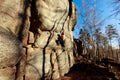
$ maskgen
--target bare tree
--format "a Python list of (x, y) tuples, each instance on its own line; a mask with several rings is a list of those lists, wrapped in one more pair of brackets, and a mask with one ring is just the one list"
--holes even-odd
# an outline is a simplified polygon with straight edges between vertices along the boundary
[(118, 39), (119, 51), (120, 49), (120, 38), (118, 38)]
[(89, 52), (88, 51), (89, 47), (89, 43), (90, 37), (88, 30), (84, 27), (85, 28), (81, 29), (79, 35), (80, 33), (80, 39), (83, 43), (84, 49), (86, 48), (88, 54)]
[(108, 57), (108, 40), (106, 36), (102, 34), (101, 35), (101, 44), (103, 52), (104, 57)]
[(113, 9), (114, 13), (112, 14), (119, 15), (120, 13), (120, 0), (114, 0), (113, 3), (114, 8)]
[(111, 25), (107, 25), (106, 30), (106, 34), (109, 40), (109, 44), (110, 42), (112, 56), (114, 56), (112, 48), (112, 43), (111, 41), (113, 38), (117, 38), (118, 36), (118, 32), (117, 34), (116, 28), (113, 28), (115, 27)]
[[(99, 33), (96, 34), (97, 31), (100, 31), (100, 27), (102, 22), (101, 23), (100, 19), (96, 18), (100, 15), (97, 15), (96, 8), (96, 0), (91, 0), (90, 2), (92, 3), (87, 2), (84, 0), (82, 0), (82, 6), (80, 10), (78, 10), (82, 12), (79, 12), (79, 14), (81, 17), (83, 23), (82, 26), (83, 24), (83, 29), (80, 30), (80, 36), (83, 40), (83, 42), (86, 48), (89, 49), (94, 49), (91, 51), (95, 51), (93, 53), (96, 57), (96, 52), (98, 57), (99, 51), (99, 47), (98, 38), (99, 40), (100, 42), (100, 39), (98, 37), (98, 34), (101, 34)], [(89, 55), (89, 52), (88, 53)]]

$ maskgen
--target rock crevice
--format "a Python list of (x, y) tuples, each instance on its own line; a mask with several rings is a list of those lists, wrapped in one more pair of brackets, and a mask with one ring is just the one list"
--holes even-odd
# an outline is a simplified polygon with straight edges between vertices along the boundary
[[(0, 21), (2, 28), (6, 30), (4, 34), (12, 32), (12, 35), (15, 35), (15, 39), (13, 41), (15, 46), (12, 46), (13, 44), (10, 44), (12, 47), (13, 51), (11, 56), (15, 60), (11, 61), (13, 60), (10, 58), (9, 62), (15, 62), (19, 60), (19, 63), (15, 67), (16, 63), (12, 63), (15, 65), (11, 68), (6, 68), (5, 70), (9, 69), (11, 70), (15, 69), (13, 70), (17, 73), (9, 72), (13, 75), (8, 74), (9, 78), (6, 76), (4, 80), (42, 80), (46, 79), (50, 80), (54, 80), (58, 79), (68, 72), (70, 68), (74, 63), (73, 52), (73, 40), (72, 31), (74, 28), (76, 21), (76, 9), (74, 3), (70, 0), (28, 0), (22, 1), (20, 0), (16, 2), (15, 0), (5, 0), (0, 2), (4, 6), (0, 7), (0, 11), (6, 11), (5, 6), (13, 7), (15, 8), (11, 10), (16, 10), (15, 12), (11, 11), (11, 13), (3, 14), (1, 12), (0, 15), (2, 14), (3, 18), (3, 20), (1, 19), (2, 17), (0, 17)], [(57, 45), (56, 41), (58, 37), (58, 33), (60, 36), (63, 31), (65, 35), (65, 44), (64, 51), (61, 45)], [(1, 47), (0, 51), (0, 55), (4, 54), (8, 54), (10, 57), (9, 52), (4, 52), (4, 48), (0, 46)], [(10, 20), (12, 19), (7, 16), (9, 15), (16, 19), (14, 20), (16, 21)], [(6, 39), (8, 42), (12, 40), (10, 37), (10, 39)], [(1, 80), (3, 76), (4, 75), (0, 75)], [(5, 66), (9, 67), (6, 62)], [(8, 47), (8, 51), (12, 48)], [(1, 61), (6, 59), (1, 58)], [(5, 35), (9, 37), (10, 34)], [(22, 50), (20, 46), (20, 45), (22, 44)], [(2, 42), (3, 40), (0, 37), (0, 39)], [(20, 53), (21, 55), (22, 53), (22, 59), (21, 57)], [(1, 43), (0, 43), (1, 46), (3, 44)], [(1, 34), (0, 35), (1, 36), (3, 35)], [(8, 44), (4, 44), (7, 45), (9, 45)], [(17, 56), (17, 57), (14, 56), (18, 55)], [(21, 58), (21, 60), (18, 59)], [(8, 4), (11, 3), (13, 4)]]

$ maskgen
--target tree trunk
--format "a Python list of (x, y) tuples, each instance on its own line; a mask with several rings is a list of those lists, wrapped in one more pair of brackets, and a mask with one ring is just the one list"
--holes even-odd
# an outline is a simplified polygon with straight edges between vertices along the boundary
[(110, 39), (111, 49), (112, 57), (110, 57), (114, 59), (114, 56), (112, 46), (111, 40)]

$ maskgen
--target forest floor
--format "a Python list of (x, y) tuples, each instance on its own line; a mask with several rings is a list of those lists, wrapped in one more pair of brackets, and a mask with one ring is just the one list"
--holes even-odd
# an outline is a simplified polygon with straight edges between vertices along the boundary
[(66, 74), (65, 75), (62, 79), (63, 80), (120, 80), (120, 64), (114, 62), (114, 61), (107, 59), (103, 59), (103, 61), (98, 62), (94, 62), (91, 60), (84, 58), (81, 56), (79, 57), (75, 57), (75, 63), (68, 73)]

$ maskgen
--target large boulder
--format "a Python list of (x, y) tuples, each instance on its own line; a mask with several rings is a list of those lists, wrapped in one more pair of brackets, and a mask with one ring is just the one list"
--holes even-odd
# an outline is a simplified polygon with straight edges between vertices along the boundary
[[(37, 17), (34, 22), (35, 23), (39, 25), (36, 26), (37, 25), (32, 25), (30, 28), (32, 32), (32, 29), (37, 29), (38, 34), (35, 34), (35, 40), (33, 44), (33, 47), (26, 47), (28, 48), (27, 61), (28, 61), (26, 70), (25, 74), (26, 79), (31, 80), (44, 79), (42, 78), (49, 79), (57, 79), (59, 78), (68, 72), (70, 68), (74, 63), (73, 52), (73, 40), (72, 31), (75, 25), (76, 21), (76, 10), (75, 5), (71, 2), (73, 1), (63, 0), (45, 0), (47, 1), (42, 0), (38, 0), (35, 2), (34, 0), (33, 2), (35, 10), (36, 13), (30, 14), (32, 15), (36, 15)], [(56, 41), (58, 38), (57, 34), (62, 34), (60, 33), (64, 31), (65, 35), (65, 51), (63, 51), (63, 48), (59, 45), (57, 45)], [(34, 30), (33, 33), (35, 33)], [(37, 23), (39, 22), (39, 24)], [(32, 48), (32, 52), (31, 50)], [(70, 14), (72, 15), (69, 15)]]
[[(72, 30), (73, 30), (76, 23), (76, 9), (74, 3), (70, 0), (16, 0), (1, 0), (0, 3), (0, 16), (0, 27), (1, 25), (0, 29), (0, 55), (1, 53), (0, 62), (1, 60), (0, 69), (0, 79), (7, 80), (35, 80), (46, 79), (50, 80), (51, 79), (53, 80), (58, 79), (68, 72), (70, 68), (74, 63), (73, 50), (73, 39)], [(56, 41), (58, 40), (58, 34), (62, 35), (61, 34), (63, 31), (65, 35), (65, 45), (64, 49), (61, 45), (57, 45)], [(20, 58), (21, 54), (22, 51), (22, 57), (19, 63), (20, 64), (17, 64)], [(7, 77), (1, 77), (6, 73), (6, 75), (4, 76), (10, 75)], [(21, 44), (19, 43), (22, 43), (22, 50), (21, 48)], [(1, 70), (2, 72), (3, 70), (3, 75), (2, 74)]]

